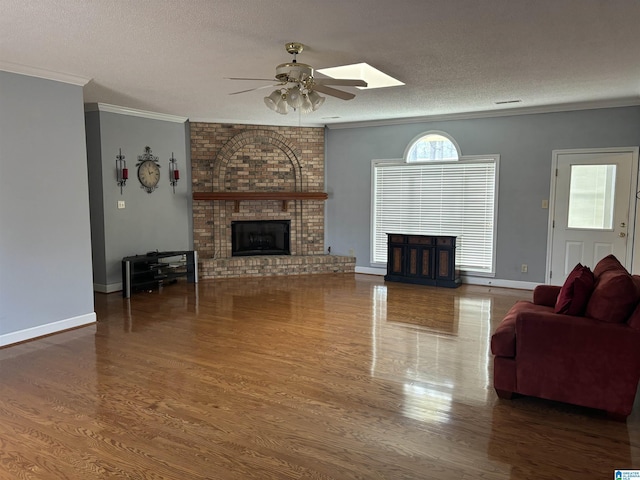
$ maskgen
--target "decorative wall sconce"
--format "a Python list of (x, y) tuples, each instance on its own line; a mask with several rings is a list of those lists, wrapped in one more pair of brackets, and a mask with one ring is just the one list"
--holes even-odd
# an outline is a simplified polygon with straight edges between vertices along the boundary
[(121, 154), (121, 149), (119, 149), (119, 153), (116, 157), (116, 170), (117, 184), (120, 188), (121, 194), (122, 195), (123, 190), (122, 190), (125, 185), (128, 178), (128, 170), (126, 166), (125, 156)]
[(175, 187), (177, 184), (180, 177), (179, 171), (177, 167), (177, 163), (174, 157), (174, 153), (172, 151), (172, 155), (170, 159), (169, 168), (169, 175), (170, 183), (173, 188), (173, 192), (175, 195)]

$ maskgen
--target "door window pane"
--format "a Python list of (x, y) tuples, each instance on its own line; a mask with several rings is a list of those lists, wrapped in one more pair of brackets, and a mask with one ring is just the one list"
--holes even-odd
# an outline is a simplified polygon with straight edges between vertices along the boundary
[(571, 165), (568, 219), (568, 228), (607, 230), (613, 230), (613, 216), (615, 187), (616, 165)]

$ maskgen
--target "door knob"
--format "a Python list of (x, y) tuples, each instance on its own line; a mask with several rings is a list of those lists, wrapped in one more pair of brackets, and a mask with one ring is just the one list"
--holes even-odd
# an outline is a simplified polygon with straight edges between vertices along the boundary
[(620, 232), (619, 235), (619, 237), (626, 237), (626, 233), (622, 232)]

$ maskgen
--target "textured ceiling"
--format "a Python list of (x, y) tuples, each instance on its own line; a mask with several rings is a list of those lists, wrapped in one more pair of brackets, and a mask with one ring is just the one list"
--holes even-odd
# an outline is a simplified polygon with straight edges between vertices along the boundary
[[(281, 125), (316, 125), (456, 114), (470, 114), (505, 109), (495, 101), (523, 100), (507, 108), (536, 109), (556, 105), (607, 105), (640, 104), (640, 45), (639, 36), (640, 0), (277, 0), (0, 0), (0, 70), (21, 71), (17, 65), (92, 79), (85, 87), (85, 102), (97, 102), (187, 117), (193, 120)], [(230, 96), (231, 92), (269, 84), (261, 81), (230, 81), (224, 77), (272, 78), (277, 64), (292, 60), (283, 45), (296, 40), (308, 46), (297, 60), (319, 68), (364, 61), (404, 82), (406, 86), (364, 91), (346, 88), (358, 94), (354, 100), (344, 101), (329, 97), (318, 111), (301, 116), (296, 113), (283, 116), (266, 109), (262, 99), (271, 89)]]

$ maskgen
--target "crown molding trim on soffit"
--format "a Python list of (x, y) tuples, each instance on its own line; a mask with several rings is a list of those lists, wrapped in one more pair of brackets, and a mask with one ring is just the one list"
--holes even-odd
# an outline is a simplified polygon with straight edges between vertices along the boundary
[(412, 117), (406, 117), (394, 119), (386, 119), (356, 122), (335, 123), (326, 125), (328, 129), (342, 129), (422, 123), (485, 118), (550, 113), (556, 113), (573, 111), (640, 106), (640, 97), (635, 97), (602, 101), (583, 102), (530, 107), (471, 112)]
[(86, 78), (70, 74), (17, 64), (0, 60), (0, 70), (12, 73), (35, 77), (84, 87), (87, 83), (91, 82), (91, 78)]
[(179, 116), (147, 111), (131, 108), (102, 103), (87, 103), (84, 108), (85, 112), (99, 111), (126, 115), (171, 122), (178, 123), (186, 123), (190, 118)]

